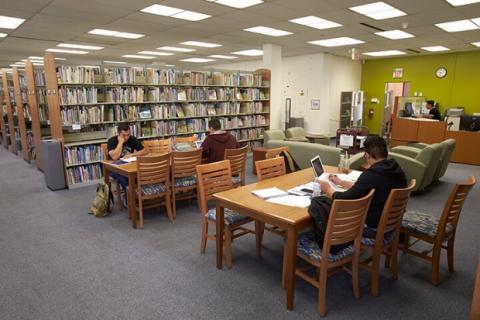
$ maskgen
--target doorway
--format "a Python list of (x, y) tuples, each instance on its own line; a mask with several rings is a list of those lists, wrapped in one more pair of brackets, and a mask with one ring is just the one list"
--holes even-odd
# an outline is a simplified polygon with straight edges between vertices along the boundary
[(384, 99), (384, 105), (382, 118), (381, 135), (388, 141), (389, 141), (391, 129), (392, 117), (392, 113), (394, 109), (395, 97), (400, 96), (409, 96), (410, 82), (385, 82)]

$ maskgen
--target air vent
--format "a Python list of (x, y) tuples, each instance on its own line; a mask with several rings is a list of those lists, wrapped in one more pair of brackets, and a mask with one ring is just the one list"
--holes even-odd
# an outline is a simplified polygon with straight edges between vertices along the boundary
[(420, 51), (412, 49), (406, 49), (406, 51), (408, 51), (412, 53), (420, 53)]
[(366, 23), (359, 23), (362, 25), (369, 28), (379, 31), (385, 31), (385, 30), (371, 25)]

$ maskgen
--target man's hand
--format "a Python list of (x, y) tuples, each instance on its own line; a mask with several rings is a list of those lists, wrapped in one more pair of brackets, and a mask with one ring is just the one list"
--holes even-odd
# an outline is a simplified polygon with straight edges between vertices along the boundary
[(331, 196), (333, 193), (333, 189), (329, 183), (330, 182), (324, 181), (319, 181), (321, 191), (329, 196)]
[(122, 135), (118, 135), (117, 137), (118, 141), (118, 144), (123, 145), (125, 141), (125, 140)]
[(124, 159), (134, 157), (132, 156), (136, 156), (133, 154), (128, 154), (123, 157)]
[(341, 179), (336, 175), (330, 175), (329, 178), (329, 180), (333, 182), (335, 185), (342, 186), (343, 180)]

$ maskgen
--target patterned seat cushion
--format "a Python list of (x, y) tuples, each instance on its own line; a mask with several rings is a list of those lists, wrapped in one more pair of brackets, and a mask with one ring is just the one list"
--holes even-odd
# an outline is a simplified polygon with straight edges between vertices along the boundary
[[(416, 211), (407, 211), (404, 216), (402, 223), (402, 227), (411, 231), (432, 237), (432, 238), (436, 236), (437, 232), (437, 228), (439, 223), (439, 219), (431, 215), (424, 213)], [(454, 227), (448, 222), (445, 229), (445, 237), (447, 238), (453, 231)]]
[[(164, 184), (160, 183), (161, 184), (155, 184), (143, 185), (142, 188), (142, 196), (152, 196), (158, 193), (162, 193), (165, 192), (166, 189)], [(138, 196), (138, 189), (136, 189), (136, 192)]]
[[(247, 222), (249, 219), (249, 217), (243, 216), (238, 213), (237, 212), (227, 208), (225, 208), (224, 211), (224, 218), (225, 224), (230, 225), (237, 224), (241, 222)], [(216, 221), (216, 208), (212, 208), (207, 211), (206, 215), (207, 219), (212, 221)]]
[(237, 176), (233, 176), (232, 178), (232, 182), (234, 185), (237, 184), (241, 183), (241, 176), (239, 175)]
[[(322, 250), (319, 246), (315, 239), (315, 235), (311, 232), (308, 232), (300, 234), (299, 239), (297, 245), (297, 250), (304, 255), (314, 260), (321, 261), (322, 257)], [(347, 247), (334, 254), (330, 253), (328, 257), (329, 262), (335, 262), (341, 260), (345, 258), (353, 255), (354, 251), (354, 247), (355, 246), (351, 245)]]
[(186, 177), (175, 179), (175, 187), (178, 188), (186, 187), (195, 186), (197, 182), (196, 177), (197, 176), (189, 176), (191, 177)]
[[(368, 234), (371, 235), (376, 233), (376, 230), (372, 228), (367, 227), (365, 227), (364, 230), (364, 234), (362, 238), (361, 243), (363, 245), (371, 247), (375, 246), (376, 242), (376, 239), (371, 237), (367, 237), (365, 234), (366, 234), (365, 230), (368, 228), (369, 230)], [(385, 246), (389, 244), (389, 243), (393, 241), (394, 237), (394, 232), (392, 231), (385, 234), (382, 242), (384, 247)]]

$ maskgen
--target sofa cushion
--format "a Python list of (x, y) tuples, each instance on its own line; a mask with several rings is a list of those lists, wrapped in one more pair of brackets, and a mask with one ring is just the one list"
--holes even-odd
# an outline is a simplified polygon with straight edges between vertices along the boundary
[[(230, 225), (238, 224), (243, 222), (247, 222), (251, 219), (249, 217), (240, 215), (239, 213), (233, 210), (226, 208), (224, 208), (224, 218), (225, 224)], [(216, 208), (213, 208), (208, 210), (206, 214), (206, 218), (211, 221), (216, 221)]]
[(241, 181), (241, 176), (239, 175), (235, 176), (232, 176), (232, 184), (239, 184)]
[[(382, 246), (385, 246), (391, 243), (395, 237), (395, 233), (392, 231), (385, 234), (382, 242)], [(362, 237), (361, 244), (365, 246), (372, 247), (374, 247), (376, 243), (376, 239), (375, 238), (365, 237), (366, 236)]]
[(178, 188), (195, 186), (197, 182), (196, 177), (197, 176), (191, 176), (187, 177), (179, 178), (175, 179), (175, 187)]
[[(404, 216), (402, 223), (402, 227), (410, 231), (424, 235), (434, 238), (437, 233), (437, 228), (439, 223), (439, 219), (429, 214), (417, 211), (407, 211)], [(445, 231), (445, 238), (448, 238), (450, 236), (454, 229), (453, 225), (447, 223)]]
[[(297, 244), (297, 248), (298, 252), (314, 260), (318, 261), (322, 261), (322, 250), (319, 246), (315, 239), (315, 235), (311, 232), (301, 233)], [(329, 262), (335, 262), (344, 259), (344, 258), (352, 256), (354, 252), (354, 247), (355, 246), (351, 245), (347, 247), (334, 254), (330, 253), (328, 257)]]
[[(142, 196), (148, 197), (156, 194), (165, 192), (166, 189), (164, 184), (162, 183), (158, 183), (160, 184), (153, 184), (143, 185), (141, 188)], [(138, 196), (138, 189), (136, 189), (136, 192)]]

